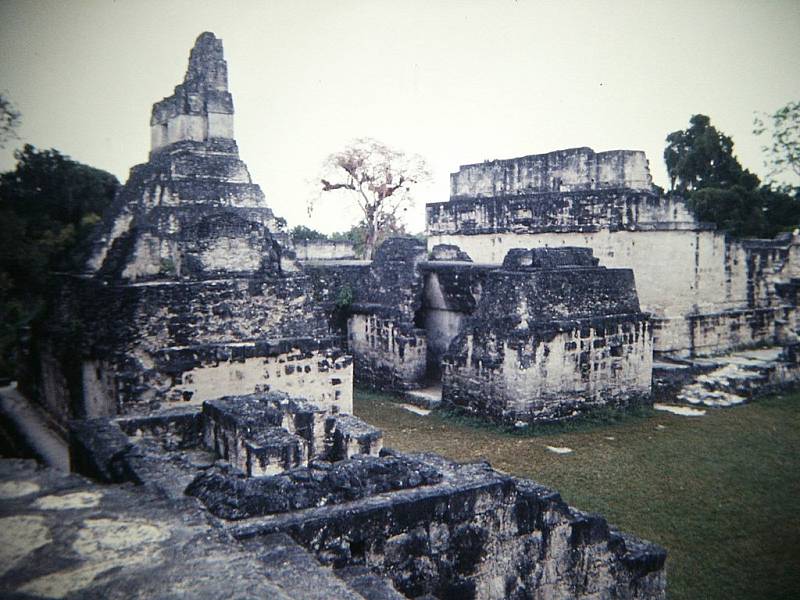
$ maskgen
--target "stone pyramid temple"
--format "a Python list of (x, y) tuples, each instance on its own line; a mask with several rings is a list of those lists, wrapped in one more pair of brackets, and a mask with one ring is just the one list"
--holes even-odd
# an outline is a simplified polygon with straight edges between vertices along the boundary
[(272, 391), (288, 392), (332, 411), (352, 412), (352, 367), (350, 358), (334, 346), (321, 311), (312, 303), (308, 278), (294, 259), (282, 221), (271, 211), (259, 186), (252, 181), (233, 137), (233, 106), (221, 41), (211, 33), (202, 33), (192, 48), (184, 81), (175, 87), (173, 94), (152, 106), (150, 160), (131, 169), (129, 178), (91, 242), (83, 274), (66, 280), (49, 332), (35, 350), (40, 354), (39, 396), (53, 413), (67, 418), (136, 413), (230, 395)]

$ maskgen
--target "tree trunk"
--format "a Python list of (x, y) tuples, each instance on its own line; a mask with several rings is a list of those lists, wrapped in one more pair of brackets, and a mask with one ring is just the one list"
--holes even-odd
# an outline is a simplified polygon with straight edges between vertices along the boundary
[(375, 216), (371, 213), (367, 213), (365, 216), (366, 229), (365, 234), (365, 258), (368, 260), (372, 260), (374, 256), (377, 234), (375, 223)]

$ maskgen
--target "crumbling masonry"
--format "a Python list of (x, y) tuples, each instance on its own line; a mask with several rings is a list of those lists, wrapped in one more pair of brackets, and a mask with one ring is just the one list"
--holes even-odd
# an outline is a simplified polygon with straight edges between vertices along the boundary
[[(427, 376), (443, 377), (454, 398), (472, 406), (463, 378), (473, 378), (499, 393), (495, 409), (502, 418), (552, 419), (570, 415), (593, 403), (625, 404), (623, 389), (636, 401), (649, 385), (649, 320), (640, 312), (630, 270), (600, 268), (589, 251), (512, 251), (503, 268), (474, 264), (457, 248), (440, 247), (431, 254), (417, 240), (397, 239), (384, 244), (373, 263), (298, 264), (277, 219), (238, 156), (221, 41), (204, 32), (192, 50), (185, 81), (153, 108), (150, 161), (136, 168), (94, 237), (83, 274), (65, 279), (51, 317), (29, 350), (37, 366), (28, 388), (69, 432), (72, 468), (105, 483), (144, 483), (139, 489), (95, 488), (74, 477), (65, 480), (48, 473), (31, 474), (24, 465), (0, 465), (0, 478), (23, 490), (75, 489), (95, 499), (80, 505), (59, 526), (45, 515), (33, 515), (45, 554), (65, 557), (46, 565), (25, 554), (2, 584), (3, 590), (36, 595), (69, 580), (69, 594), (111, 598), (122, 579), (143, 598), (191, 592), (194, 597), (219, 597), (222, 577), (232, 592), (282, 598), (596, 598), (653, 599), (665, 597), (665, 551), (612, 529), (603, 518), (570, 508), (553, 490), (495, 471), (486, 463), (459, 465), (432, 454), (405, 455), (383, 448), (382, 433), (352, 415), (353, 362), (343, 347), (354, 353), (356, 376), (380, 388), (416, 387)], [(116, 523), (142, 544), (103, 538)], [(526, 392), (526, 405), (512, 403), (514, 377)], [(569, 389), (564, 402), (537, 389)], [(502, 319), (495, 310), (505, 298), (514, 309)], [(194, 570), (190, 581), (179, 573), (184, 563)], [(93, 545), (67, 544), (89, 536)]]
[(88, 254), (85, 273), (65, 281), (55, 312), (38, 344), (39, 364), (38, 389), (33, 391), (62, 424), (69, 418), (138, 413), (178, 404), (196, 404), (225, 395), (274, 390), (290, 391), (333, 411), (352, 412), (352, 363), (328, 335), (328, 325), (311, 299), (309, 277), (301, 271), (287, 245), (287, 236), (239, 156), (232, 128), (233, 111), (221, 41), (204, 33), (192, 50), (185, 78), (171, 96), (155, 104), (151, 121), (152, 145), (149, 162), (132, 168), (129, 179), (99, 227)]
[(732, 240), (709, 225), (697, 221), (680, 198), (662, 195), (652, 184), (647, 160), (641, 151), (616, 151), (597, 153), (585, 147), (542, 154), (462, 166), (459, 171), (451, 175), (451, 200), (427, 205), (427, 222), (430, 248), (438, 244), (455, 244), (477, 261), (500, 265), (509, 249), (570, 246), (590, 247), (603, 266), (634, 269), (642, 309), (652, 314), (654, 351), (687, 357), (724, 353), (731, 349), (763, 344), (779, 344), (796, 341), (796, 302), (783, 291), (785, 286), (795, 287), (800, 270), (800, 238), (787, 234), (772, 240)]

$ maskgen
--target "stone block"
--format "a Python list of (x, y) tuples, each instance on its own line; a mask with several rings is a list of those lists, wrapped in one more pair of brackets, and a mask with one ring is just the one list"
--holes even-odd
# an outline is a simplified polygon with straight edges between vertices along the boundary
[(326, 432), (330, 447), (329, 460), (337, 461), (346, 459), (358, 454), (377, 456), (383, 448), (382, 431), (351, 415), (338, 415), (327, 418)]

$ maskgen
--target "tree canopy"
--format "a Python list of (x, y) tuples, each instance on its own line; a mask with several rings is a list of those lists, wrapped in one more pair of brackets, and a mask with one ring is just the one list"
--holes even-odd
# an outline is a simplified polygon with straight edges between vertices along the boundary
[(325, 240), (329, 239), (328, 236), (321, 232), (303, 225), (298, 225), (290, 230), (290, 236), (293, 242)]
[(679, 192), (690, 192), (708, 187), (726, 189), (738, 184), (752, 190), (760, 184), (757, 177), (742, 167), (733, 153), (734, 144), (732, 139), (712, 126), (709, 117), (701, 114), (691, 116), (689, 128), (670, 133), (666, 139), (667, 145), (664, 152), (664, 157), (670, 178), (671, 188)]
[(39, 150), (28, 144), (22, 149), (15, 153), (17, 164), (15, 170), (0, 174), (0, 235), (3, 241), (0, 247), (0, 373), (10, 376), (14, 366), (14, 349), (21, 327), (30, 322), (42, 308), (52, 270), (70, 270), (78, 266), (72, 252), (87, 236), (105, 208), (113, 199), (120, 185), (114, 175), (72, 160), (56, 150)]
[[(366, 223), (362, 220), (348, 230), (326, 234), (303, 225), (296, 226), (289, 232), (293, 242), (320, 241), (328, 240), (334, 242), (351, 242), (356, 256), (362, 258), (366, 256), (365, 242), (366, 238)], [(393, 219), (389, 219), (386, 225), (376, 232), (375, 247), (379, 246), (383, 241), (391, 237), (409, 235), (403, 224), (397, 222)], [(423, 237), (423, 234), (415, 234)]]
[(769, 138), (769, 143), (761, 148), (765, 156), (765, 164), (769, 169), (768, 177), (771, 183), (781, 186), (785, 190), (794, 189), (795, 193), (800, 189), (800, 100), (788, 103), (770, 115), (757, 115), (754, 121), (754, 133), (759, 136), (764, 135)]
[[(400, 212), (412, 204), (411, 190), (418, 183), (431, 177), (424, 159), (417, 155), (407, 155), (371, 138), (363, 138), (353, 142), (341, 151), (330, 155), (325, 164), (321, 184), (321, 192), (342, 192), (358, 205), (363, 215), (362, 222), (364, 233), (364, 252), (366, 257), (371, 259), (382, 232), (388, 232), (398, 227)], [(314, 209), (311, 203), (308, 210)]]
[(758, 177), (743, 167), (733, 153), (734, 144), (732, 139), (712, 126), (709, 117), (699, 114), (691, 117), (689, 127), (685, 130), (672, 132), (667, 136), (664, 156), (671, 181), (672, 190), (686, 197), (688, 205), (700, 221), (715, 223), (719, 228), (738, 237), (772, 237), (782, 231), (793, 229), (800, 223), (800, 200), (767, 185), (761, 186)]

